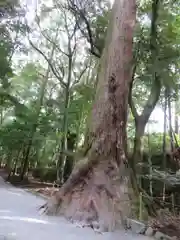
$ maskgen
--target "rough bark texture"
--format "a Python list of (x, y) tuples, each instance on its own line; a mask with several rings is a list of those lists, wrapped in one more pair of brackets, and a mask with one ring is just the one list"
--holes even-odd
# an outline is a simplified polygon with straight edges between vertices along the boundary
[[(64, 181), (68, 181), (67, 180), (71, 173), (73, 169), (74, 161), (74, 157), (72, 156), (67, 156), (64, 167), (63, 174), (64, 172), (63, 177)], [(77, 134), (71, 133), (68, 131), (67, 138), (67, 148), (68, 150), (73, 152), (75, 145), (77, 136), (75, 135)]]
[(92, 224), (96, 222), (105, 230), (114, 230), (117, 226), (121, 225), (125, 217), (131, 215), (131, 205), (128, 183), (129, 178), (128, 173), (126, 155), (126, 129), (129, 85), (131, 80), (132, 58), (132, 53), (133, 33), (136, 15), (135, 0), (128, 1), (126, 0), (115, 0), (112, 12), (112, 17), (109, 28), (106, 45), (102, 59), (101, 69), (95, 102), (92, 112), (91, 127), (91, 146), (86, 157), (76, 166), (68, 180), (62, 187), (59, 192), (55, 194), (51, 202), (47, 204), (47, 213), (52, 214), (57, 213), (62, 214), (67, 218)]

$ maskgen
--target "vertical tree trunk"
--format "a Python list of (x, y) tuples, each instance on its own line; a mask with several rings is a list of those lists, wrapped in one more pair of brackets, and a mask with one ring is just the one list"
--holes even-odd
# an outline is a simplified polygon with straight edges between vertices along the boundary
[[(29, 155), (31, 151), (31, 149), (33, 142), (34, 136), (36, 132), (37, 126), (38, 128), (38, 123), (39, 117), (43, 103), (43, 101), (47, 84), (49, 77), (50, 71), (50, 67), (48, 64), (48, 66), (45, 77), (40, 90), (40, 97), (38, 101), (37, 108), (36, 112), (35, 121), (33, 124), (32, 128), (29, 134), (29, 139), (27, 148), (25, 156), (23, 165), (22, 170), (20, 177), (21, 180), (23, 180), (25, 174), (26, 174), (29, 162)], [(55, 43), (52, 47), (50, 54), (50, 60), (52, 59), (54, 54), (55, 48), (55, 46), (56, 48)], [(58, 32), (59, 27), (56, 32), (55, 40), (57, 39), (58, 33)]]
[[(64, 167), (64, 173), (63, 177), (64, 181), (66, 181), (70, 175), (73, 169), (74, 161), (74, 157), (72, 156), (67, 156), (66, 159)], [(67, 150), (71, 152), (73, 152), (75, 146), (76, 140), (77, 135), (72, 133), (68, 131), (67, 138)]]
[[(134, 142), (133, 161), (132, 166), (134, 171), (138, 170), (139, 167), (137, 163), (141, 162), (141, 144), (142, 136), (144, 135), (144, 131), (150, 117), (159, 99), (161, 90), (161, 83), (160, 78), (158, 74), (158, 72), (155, 72), (148, 68), (147, 67), (147, 72), (152, 71), (152, 78), (153, 81), (149, 97), (147, 101), (141, 114), (141, 115), (138, 114), (136, 108), (132, 99), (132, 81), (131, 85), (129, 97), (129, 103), (133, 116), (134, 116), (136, 129)], [(150, 62), (148, 65), (154, 66), (155, 69), (157, 67), (155, 66), (159, 52), (159, 50), (157, 42), (157, 27), (158, 13), (160, 5), (160, 0), (153, 0), (152, 3), (152, 15), (151, 22), (150, 41), (150, 45), (151, 55)], [(133, 81), (136, 70), (137, 66), (136, 62), (134, 68), (133, 73)], [(134, 167), (137, 166), (137, 168)]]
[[(141, 120), (142, 119), (137, 119), (139, 120), (135, 121), (135, 129), (136, 129), (135, 133), (134, 142), (133, 154), (132, 161), (134, 162), (131, 162), (131, 166), (134, 171), (137, 175), (137, 169), (141, 168), (141, 167), (138, 163), (141, 163), (142, 157), (141, 150), (142, 142), (142, 138), (144, 134), (145, 127), (146, 123), (145, 125)], [(138, 166), (136, 165), (138, 164)]]
[[(167, 156), (167, 144), (166, 140), (167, 134), (167, 97), (168, 99), (167, 92), (167, 87), (164, 92), (164, 98), (165, 102), (164, 111), (164, 125), (163, 140), (162, 153), (163, 151), (163, 169), (165, 173), (166, 170), (166, 164), (167, 158), (166, 160)], [(166, 185), (164, 181), (163, 188), (163, 201), (165, 201), (165, 199)]]
[(3, 122), (3, 106), (1, 106), (0, 113), (0, 123), (2, 126)]
[(5, 168), (6, 168), (8, 172), (11, 171), (11, 167), (12, 157), (13, 154), (11, 150), (10, 149), (7, 155), (6, 164)]
[(174, 130), (176, 131), (174, 131), (177, 136), (179, 133), (179, 106), (178, 108), (179, 99), (178, 92), (175, 94), (177, 95), (175, 100), (174, 109)]
[[(57, 181), (61, 184), (63, 184), (64, 180), (63, 178), (64, 172), (64, 166), (66, 159), (66, 155), (63, 154), (63, 152), (67, 150), (67, 134), (68, 122), (68, 118), (69, 100), (70, 93), (69, 90), (69, 85), (65, 90), (65, 97), (64, 112), (62, 128), (61, 130), (63, 135), (61, 139), (60, 150), (60, 151), (57, 164)], [(69, 83), (70, 85), (70, 82)]]
[(171, 148), (171, 152), (173, 152), (174, 148), (174, 142), (173, 135), (172, 120), (171, 104), (171, 94), (170, 89), (167, 89), (167, 95), (168, 111), (169, 127), (170, 144)]
[(70, 100), (70, 85), (72, 80), (72, 76), (73, 58), (73, 52), (71, 48), (71, 43), (72, 39), (70, 37), (68, 40), (68, 75), (67, 84), (65, 90), (65, 95), (64, 112), (62, 129), (61, 130), (63, 135), (61, 140), (60, 149), (61, 150), (59, 155), (57, 167), (57, 179), (62, 185), (64, 181), (63, 177), (64, 173), (64, 165), (66, 161), (66, 156), (62, 153), (67, 150), (67, 140), (68, 122), (68, 115)]
[(105, 229), (110, 231), (122, 223), (123, 219), (131, 214), (131, 207), (130, 194), (128, 186), (129, 178), (128, 174), (126, 153), (127, 147), (126, 125), (127, 121), (128, 98), (130, 82), (131, 82), (132, 58), (133, 33), (136, 16), (136, 0), (129, 1), (125, 0), (115, 0), (112, 12), (112, 18), (110, 22), (106, 45), (102, 59), (101, 71), (99, 78), (95, 102), (92, 112), (92, 119), (90, 128), (91, 142), (91, 147), (85, 159), (79, 162), (66, 182), (61, 188), (59, 192), (53, 198), (55, 204), (47, 203), (47, 213), (55, 213), (58, 209), (58, 212), (69, 218), (92, 223), (96, 221)]
[(14, 165), (12, 169), (11, 167), (11, 172), (10, 170), (9, 174), (7, 178), (7, 181), (10, 180), (11, 176), (14, 176), (16, 172), (17, 165), (21, 151), (21, 147), (17, 152), (17, 154), (14, 160)]
[(28, 146), (26, 148), (25, 156), (24, 156), (21, 170), (20, 179), (22, 182), (24, 178), (24, 177), (26, 174), (28, 168), (29, 160), (29, 156), (33, 140), (33, 135), (35, 134), (33, 134), (35, 130), (35, 126), (34, 126), (31, 133), (30, 133), (31, 135), (29, 137)]

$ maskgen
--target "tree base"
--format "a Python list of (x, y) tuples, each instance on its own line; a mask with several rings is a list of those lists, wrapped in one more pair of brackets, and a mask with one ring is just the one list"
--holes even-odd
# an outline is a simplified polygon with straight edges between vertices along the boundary
[[(115, 163), (111, 161), (107, 162), (103, 161), (90, 168), (89, 163), (86, 163), (81, 169), (75, 172), (59, 191), (55, 193), (51, 200), (44, 206), (46, 214), (51, 215), (63, 215), (68, 219), (72, 221), (76, 221), (94, 228), (99, 228), (103, 231), (112, 231), (125, 225), (125, 218), (131, 216), (131, 204), (128, 179), (128, 176), (122, 176), (122, 172), (127, 173), (125, 166), (120, 173), (119, 169)], [(87, 170), (87, 174), (85, 174), (85, 169)]]

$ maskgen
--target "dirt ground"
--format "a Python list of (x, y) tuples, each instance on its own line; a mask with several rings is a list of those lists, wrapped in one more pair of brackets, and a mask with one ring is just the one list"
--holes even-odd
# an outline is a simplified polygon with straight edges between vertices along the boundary
[[(42, 182), (37, 179), (35, 179), (31, 176), (25, 177), (23, 181), (20, 181), (19, 175), (18, 177), (17, 175), (12, 177), (8, 180), (13, 186), (18, 187), (24, 189), (26, 189), (30, 191), (38, 194), (38, 193), (43, 195), (46, 197), (50, 197), (54, 191), (58, 191), (58, 186), (52, 183), (50, 183)], [(4, 169), (1, 168), (0, 171), (0, 175), (6, 182), (7, 180), (8, 174), (8, 172)]]
[[(54, 191), (58, 191), (58, 187), (51, 183), (42, 182), (30, 176), (27, 179), (27, 177), (22, 181), (19, 180), (19, 176), (13, 176), (15, 177), (11, 177), (10, 181), (9, 181), (13, 186), (30, 191), (34, 194), (38, 195), (38, 194), (47, 198), (51, 197)], [(158, 221), (158, 219), (154, 219), (151, 224), (151, 226), (155, 229), (160, 231), (170, 236), (175, 236), (179, 237), (176, 239), (180, 239), (180, 228), (179, 230), (180, 222), (180, 217), (170, 217), (165, 218), (164, 216), (163, 221)], [(0, 169), (0, 175), (6, 182), (8, 175), (8, 174), (4, 169)]]

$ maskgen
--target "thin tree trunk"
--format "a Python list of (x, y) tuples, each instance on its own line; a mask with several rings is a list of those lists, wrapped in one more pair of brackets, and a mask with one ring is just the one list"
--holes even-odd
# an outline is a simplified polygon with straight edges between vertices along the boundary
[(152, 198), (153, 196), (153, 188), (152, 173), (153, 173), (152, 168), (152, 156), (151, 141), (149, 131), (148, 129), (148, 149), (149, 147), (148, 159), (149, 175), (149, 193)]
[[(22, 171), (20, 177), (21, 180), (23, 180), (25, 174), (26, 174), (28, 166), (29, 160), (29, 156), (33, 142), (34, 135), (38, 126), (38, 121), (41, 110), (43, 103), (43, 102), (45, 91), (49, 77), (50, 72), (50, 68), (49, 64), (44, 79), (44, 80), (41, 87), (40, 94), (39, 102), (38, 102), (36, 114), (35, 123), (33, 125), (29, 135), (29, 139), (27, 149), (24, 160), (24, 165), (23, 163)], [(50, 60), (52, 59), (54, 54), (55, 48), (56, 47), (55, 44), (52, 47), (52, 49), (50, 55)], [(58, 30), (57, 29), (55, 39), (57, 39), (58, 34)]]
[[(164, 125), (163, 140), (162, 153), (163, 151), (163, 169), (165, 173), (166, 171), (166, 163), (167, 153), (166, 155), (167, 149), (166, 139), (167, 133), (167, 97), (168, 99), (167, 93), (167, 89), (166, 87), (164, 94), (165, 101), (164, 112)], [(163, 201), (165, 201), (165, 197), (166, 185), (164, 181), (163, 190)]]
[[(18, 158), (19, 156), (17, 156), (16, 160), (15, 158), (14, 167), (12, 173), (12, 175), (13, 177), (16, 173), (17, 165), (19, 159)], [(19, 154), (20, 155), (20, 151)]]
[(64, 181), (63, 177), (64, 173), (64, 167), (66, 160), (66, 155), (63, 154), (63, 152), (67, 150), (67, 139), (68, 121), (68, 112), (70, 101), (70, 86), (72, 78), (72, 73), (73, 61), (72, 56), (73, 58), (73, 53), (71, 47), (71, 38), (69, 38), (68, 41), (68, 75), (67, 84), (65, 90), (65, 97), (64, 112), (62, 129), (61, 130), (63, 135), (61, 141), (59, 159), (58, 157), (57, 172), (57, 179), (62, 185)]
[[(136, 129), (134, 143), (134, 148), (133, 157), (132, 159), (133, 163), (131, 163), (132, 167), (135, 172), (138, 171), (139, 167), (137, 163), (141, 162), (141, 141), (142, 137), (144, 134), (145, 127), (159, 99), (160, 94), (161, 90), (161, 84), (158, 73), (157, 73), (153, 71), (152, 76), (153, 81), (149, 97), (141, 114), (141, 115), (138, 114), (132, 98), (132, 93), (133, 81), (132, 82), (130, 86), (129, 103), (131, 110), (135, 120), (135, 125)], [(156, 63), (156, 60), (158, 55), (157, 34), (157, 29), (158, 11), (160, 3), (160, 0), (153, 0), (152, 3), (152, 15), (151, 24), (150, 41), (151, 57), (151, 61), (150, 63), (153, 67)], [(133, 78), (132, 80), (134, 80), (135, 73), (136, 71), (137, 64), (136, 62), (133, 71)], [(151, 69), (147, 69), (147, 71), (152, 71)]]
[(173, 135), (172, 120), (171, 105), (171, 93), (169, 89), (167, 89), (167, 98), (168, 108), (169, 126), (169, 132), (170, 140), (171, 152), (175, 151), (174, 150), (174, 142)]
[(174, 118), (175, 122), (175, 134), (178, 135), (179, 133), (179, 120), (178, 115), (179, 117), (178, 106), (178, 101), (176, 98), (175, 103), (175, 120)]
[(61, 141), (60, 147), (60, 151), (58, 160), (57, 169), (57, 178), (58, 182), (62, 184), (64, 181), (63, 177), (64, 171), (64, 166), (66, 159), (66, 155), (63, 154), (63, 152), (67, 150), (67, 135), (68, 121), (68, 117), (69, 101), (70, 92), (69, 94), (69, 88), (68, 86), (65, 92), (65, 106), (64, 104), (65, 111), (64, 109), (63, 123), (62, 130), (61, 130), (63, 135)]
[(7, 171), (10, 171), (11, 169), (12, 153), (13, 155), (12, 151), (9, 151), (7, 155), (6, 166)]
[(21, 171), (20, 178), (21, 182), (23, 180), (28, 168), (29, 160), (29, 156), (31, 148), (33, 141), (33, 136), (32, 132), (34, 131), (35, 127), (33, 127), (31, 134), (29, 137), (28, 146), (26, 148), (25, 157), (23, 157), (23, 161)]
[(97, 220), (99, 224), (105, 230), (111, 230), (123, 223), (124, 217), (131, 215), (131, 206), (130, 195), (132, 193), (128, 187), (129, 177), (127, 168), (128, 164), (126, 156), (127, 144), (126, 128), (128, 103), (128, 95), (131, 78), (133, 34), (136, 16), (136, 0), (129, 1), (125, 0), (115, 0), (112, 12), (112, 18), (110, 22), (106, 45), (102, 59), (103, 62), (101, 68), (95, 102), (92, 112), (92, 119), (90, 128), (90, 132), (92, 137), (91, 148), (85, 159), (79, 162), (66, 182), (57, 194), (53, 197), (54, 205), (47, 203), (47, 210), (49, 214), (58, 211), (66, 216), (66, 217), (91, 223)]
[(3, 106), (1, 106), (0, 115), (0, 123), (2, 126), (3, 122)]
[[(63, 178), (65, 182), (69, 177), (73, 169), (74, 161), (74, 157), (72, 156), (68, 156), (67, 155), (65, 164), (64, 169), (64, 174)], [(76, 134), (68, 132), (67, 137), (67, 150), (73, 153), (73, 151), (75, 146), (76, 140), (76, 136), (77, 138)]]
[(20, 148), (19, 151), (18, 151), (14, 161), (14, 166), (12, 170), (11, 168), (11, 172), (10, 170), (8, 177), (7, 178), (7, 180), (10, 180), (11, 176), (14, 176), (16, 172), (17, 165), (21, 151), (22, 148)]
[[(12, 170), (13, 170), (11, 166), (10, 169), (7, 171), (9, 172), (8, 175), (7, 180), (8, 182), (11, 176)], [(13, 158), (12, 157), (11, 162), (13, 162)]]
[(23, 169), (24, 161), (27, 150), (26, 144), (26, 142), (22, 148), (22, 156), (21, 161), (20, 172), (19, 172), (21, 176), (21, 174)]
[(136, 174), (140, 173), (141, 171), (135, 171), (138, 169), (142, 167), (138, 164), (141, 164), (142, 162), (141, 145), (142, 147), (142, 138), (144, 134), (145, 127), (144, 123), (142, 123), (139, 119), (135, 124), (135, 130), (136, 128), (134, 142), (133, 154), (131, 166), (134, 171), (135, 172), (136, 172)]

